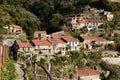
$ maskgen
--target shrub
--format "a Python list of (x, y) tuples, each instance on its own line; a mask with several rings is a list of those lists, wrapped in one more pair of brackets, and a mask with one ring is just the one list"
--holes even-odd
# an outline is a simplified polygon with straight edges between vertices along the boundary
[(15, 66), (11, 59), (7, 59), (5, 62), (5, 63), (2, 69), (2, 80), (15, 80), (16, 77), (15, 72)]

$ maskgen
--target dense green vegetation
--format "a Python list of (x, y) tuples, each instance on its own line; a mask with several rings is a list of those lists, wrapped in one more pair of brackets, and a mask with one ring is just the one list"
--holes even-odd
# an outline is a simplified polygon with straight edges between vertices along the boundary
[[(5, 26), (11, 25), (12, 24), (16, 24), (22, 26), (24, 31), (26, 32), (28, 36), (27, 38), (32, 39), (33, 35), (33, 32), (36, 30), (47, 30), (48, 33), (57, 31), (63, 29), (61, 26), (65, 24), (64, 23), (63, 19), (70, 15), (76, 14), (82, 12), (83, 12), (85, 6), (90, 5), (91, 7), (95, 7), (99, 9), (103, 9), (105, 10), (114, 12), (115, 11), (120, 11), (120, 3), (112, 3), (107, 1), (109, 0), (1, 0), (0, 3), (0, 34), (4, 34), (7, 32), (2, 28)], [(75, 67), (77, 64), (78, 68), (81, 68), (86, 67), (93, 68), (99, 66), (99, 63), (96, 63), (96, 61), (100, 62), (99, 61), (101, 57), (101, 53), (95, 52), (88, 52), (90, 53), (84, 52), (74, 51), (72, 52), (68, 52), (68, 55), (66, 56), (60, 56), (58, 55), (51, 59), (51, 74), (52, 72), (53, 76), (62, 77), (64, 74), (66, 78), (68, 78), (70, 74), (75, 72)], [(2, 80), (15, 80), (15, 68), (11, 60), (8, 59), (5, 63), (5, 64), (2, 70)], [(113, 45), (109, 45), (109, 50), (113, 50), (120, 51), (120, 36), (119, 34), (115, 34), (114, 38), (104, 34), (101, 36), (103, 37), (110, 40), (114, 40), (117, 44)], [(120, 19), (119, 17), (119, 13), (116, 12), (115, 18), (113, 22), (109, 23), (104, 25), (106, 31), (108, 31), (112, 28), (113, 29), (117, 29), (119, 25), (116, 25)], [(30, 79), (33, 80), (33, 72), (28, 68), (26, 71)], [(80, 33), (75, 31), (68, 31), (72, 36), (77, 37), (81, 34)], [(48, 62), (49, 61), (45, 58), (40, 60), (40, 63), (46, 66), (47, 66)], [(21, 41), (26, 41), (26, 37), (21, 35), (20, 38)], [(88, 31), (82, 30), (81, 29), (81, 33), (85, 33)], [(116, 77), (112, 75), (112, 77), (110, 74), (109, 78), (114, 77)], [(64, 70), (64, 72), (62, 75), (62, 70)], [(113, 26), (115, 27), (110, 27)], [(68, 73), (67, 75), (65, 74)]]
[(2, 69), (2, 80), (15, 80), (16, 79), (15, 66), (12, 60), (11, 59), (7, 59), (5, 62), (5, 63)]
[[(112, 3), (107, 1), (109, 0), (21, 0), (2, 0), (0, 3), (0, 25), (1, 27), (12, 24), (16, 24), (22, 26), (23, 28), (27, 33), (29, 39), (31, 39), (34, 31), (37, 30), (47, 30), (48, 33), (60, 30), (61, 29), (63, 29), (59, 26), (63, 25), (63, 18), (64, 18), (69, 15), (79, 13), (83, 11), (84, 10), (84, 6), (89, 5), (93, 7), (95, 7), (111, 11), (119, 11), (120, 4), (118, 3)], [(99, 3), (99, 7), (98, 5)]]
[[(51, 67), (51, 71), (50, 71), (54, 78), (55, 77), (67, 79), (71, 76), (70, 75), (75, 73), (76, 69), (75, 67), (78, 66), (78, 68), (93, 68), (99, 66), (99, 61), (101, 58), (101, 53), (99, 52), (100, 53), (96, 52), (92, 52), (76, 51), (70, 51), (72, 52), (68, 52), (66, 56), (62, 56), (59, 54), (57, 54), (50, 59)], [(40, 63), (47, 67), (48, 63), (49, 60), (47, 58), (43, 58), (38, 62)], [(97, 61), (98, 63), (95, 62)]]

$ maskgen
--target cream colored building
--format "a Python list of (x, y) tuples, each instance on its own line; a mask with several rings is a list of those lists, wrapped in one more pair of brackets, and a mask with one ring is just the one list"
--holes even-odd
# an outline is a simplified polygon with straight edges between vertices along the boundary
[(53, 47), (51, 43), (47, 40), (32, 40), (32, 42), (35, 48), (35, 53), (42, 54), (52, 54), (53, 52)]
[(13, 33), (20, 34), (24, 33), (23, 32), (22, 27), (21, 27), (17, 25), (10, 25), (9, 29), (8, 30)]
[(17, 43), (19, 47), (19, 48), (18, 52), (21, 53), (23, 53), (24, 55), (24, 53), (28, 55), (34, 52), (34, 47), (30, 44), (32, 43), (26, 42), (20, 42), (18, 43)]
[(53, 44), (53, 53), (58, 53), (59, 52), (63, 55), (65, 55), (66, 51), (67, 44), (62, 40), (61, 39), (57, 39), (49, 38), (48, 41), (51, 42), (52, 46)]
[(45, 41), (46, 37), (46, 33), (47, 35), (46, 31), (35, 31), (34, 34), (34, 39), (38, 39), (43, 40), (44, 39)]
[(72, 80), (101, 80), (100, 77), (100, 73), (97, 71), (93, 69), (83, 68), (84, 69), (79, 69), (77, 73), (74, 75), (74, 79)]

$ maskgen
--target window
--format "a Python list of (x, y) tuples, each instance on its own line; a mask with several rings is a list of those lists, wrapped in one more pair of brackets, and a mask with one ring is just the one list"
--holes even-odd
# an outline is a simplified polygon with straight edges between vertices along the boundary
[(30, 48), (28, 48), (28, 53), (30, 50)]

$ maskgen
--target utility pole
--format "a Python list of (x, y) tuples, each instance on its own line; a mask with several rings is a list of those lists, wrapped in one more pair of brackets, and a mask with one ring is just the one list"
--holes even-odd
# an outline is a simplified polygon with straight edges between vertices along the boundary
[(32, 71), (32, 59), (33, 53), (31, 53), (30, 56), (30, 68)]
[(34, 80), (37, 80), (36, 71), (36, 63), (34, 61)]
[[(49, 74), (51, 70), (51, 64), (50, 59), (50, 55), (46, 55), (48, 56), (48, 70)], [(47, 79), (48, 80), (49, 80), (48, 76)]]
[(78, 80), (78, 66), (76, 64), (76, 73), (77, 77), (76, 80)]
[(50, 74), (51, 68), (51, 64), (50, 59), (50, 55), (48, 55), (48, 70)]

